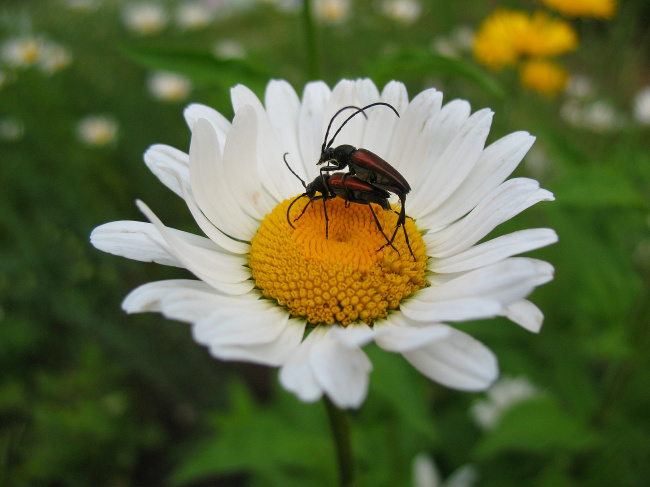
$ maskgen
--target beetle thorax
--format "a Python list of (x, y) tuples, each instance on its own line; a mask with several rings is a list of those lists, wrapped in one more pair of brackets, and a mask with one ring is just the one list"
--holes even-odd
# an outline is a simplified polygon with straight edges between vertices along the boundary
[(344, 169), (348, 164), (350, 155), (357, 149), (350, 145), (341, 145), (334, 148), (330, 147), (326, 148), (322, 153), (320, 158), (320, 162), (327, 162), (331, 164), (336, 165), (338, 169)]

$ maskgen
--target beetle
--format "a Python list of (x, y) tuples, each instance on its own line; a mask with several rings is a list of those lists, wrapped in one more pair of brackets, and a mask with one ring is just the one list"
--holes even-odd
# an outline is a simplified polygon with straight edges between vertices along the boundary
[[(399, 118), (399, 112), (391, 105), (384, 102), (376, 102), (361, 108), (354, 106), (347, 106), (340, 109), (330, 120), (323, 143), (319, 160), (316, 165), (328, 164), (320, 169), (321, 176), (332, 171), (340, 171), (348, 166), (348, 176), (343, 176), (343, 185), (346, 186), (346, 180), (354, 175), (359, 179), (368, 183), (374, 187), (393, 193), (399, 198), (401, 207), (395, 230), (389, 242), (391, 246), (401, 225), (407, 245), (411, 254), (415, 259), (405, 227), (406, 215), (405, 205), (406, 195), (410, 192), (411, 188), (405, 177), (391, 165), (379, 156), (366, 149), (358, 148), (348, 144), (332, 147), (335, 139), (345, 125), (354, 117), (360, 113), (367, 117), (365, 111), (369, 108), (376, 106), (386, 106), (393, 110)], [(329, 133), (336, 117), (344, 111), (351, 108), (358, 109), (344, 121), (328, 142)]]
[(376, 204), (385, 210), (393, 211), (388, 200), (390, 193), (380, 188), (374, 186), (354, 176), (350, 176), (346, 173), (339, 172), (331, 174), (322, 174), (316, 177), (311, 183), (307, 184), (294, 172), (287, 162), (285, 152), (284, 161), (289, 169), (301, 182), (306, 191), (294, 199), (287, 209), (287, 221), (291, 227), (295, 228), (290, 218), (290, 211), (294, 204), (303, 197), (310, 199), (299, 215), (293, 220), (294, 222), (301, 218), (310, 204), (317, 200), (323, 199), (323, 207), (326, 223), (326, 238), (328, 238), (328, 230), (329, 222), (326, 201), (339, 197), (345, 200), (346, 206), (352, 203), (368, 205), (378, 228), (386, 240), (386, 244), (380, 247), (377, 251), (389, 246), (399, 253), (384, 231), (370, 203)]

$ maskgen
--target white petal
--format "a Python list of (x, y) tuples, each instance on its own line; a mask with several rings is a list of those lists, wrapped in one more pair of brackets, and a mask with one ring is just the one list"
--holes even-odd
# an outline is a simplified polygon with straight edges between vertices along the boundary
[(424, 453), (420, 453), (415, 458), (412, 465), (413, 487), (440, 487), (441, 481), (438, 471), (433, 461)]
[[(341, 109), (346, 106), (359, 106), (359, 100), (357, 96), (357, 87), (355, 81), (343, 79), (333, 89), (325, 111), (323, 130), (322, 134), (324, 135), (332, 117)], [(355, 146), (359, 146), (363, 140), (363, 135), (365, 128), (365, 117), (360, 113), (348, 122), (332, 144), (332, 148), (342, 144), (349, 144)], [(339, 114), (332, 124), (328, 137), (328, 144), (347, 118), (355, 112), (353, 108)]]
[(556, 232), (551, 229), (541, 228), (523, 230), (502, 236), (470, 248), (460, 253), (446, 258), (430, 260), (429, 269), (437, 273), (452, 273), (465, 271), (492, 264), (509, 257), (543, 247), (559, 241)]
[[(272, 151), (271, 142), (276, 142), (263, 140), (260, 132), (264, 131), (261, 126), (258, 131), (258, 120), (260, 125), (264, 123), (258, 119), (258, 113), (249, 105), (245, 105), (236, 111), (233, 122), (233, 126), (226, 143), (223, 154), (223, 174), (230, 186), (230, 193), (241, 208), (248, 214), (258, 220), (262, 220), (265, 214), (271, 211), (280, 200), (273, 202), (265, 195), (261, 181), (262, 174), (258, 170), (258, 150)], [(265, 119), (266, 115), (263, 111), (260, 115)], [(259, 146), (256, 135), (260, 135)], [(270, 127), (266, 127), (266, 132), (271, 131)]]
[(193, 337), (197, 342), (209, 347), (258, 345), (268, 343), (277, 339), (286, 326), (289, 316), (286, 311), (277, 307), (266, 309), (253, 309), (248, 302), (242, 301), (236, 306), (215, 306), (210, 315), (196, 322), (192, 328)]
[(407, 90), (405, 86), (402, 82), (394, 81), (394, 80), (387, 83), (381, 93), (381, 100), (392, 105), (400, 114), (407, 108), (409, 101)]
[(403, 306), (409, 307), (411, 312), (415, 310), (427, 310), (430, 303), (435, 302), (467, 298), (483, 298), (495, 300), (505, 306), (525, 297), (543, 280), (547, 280), (552, 269), (539, 265), (531, 259), (521, 258), (509, 258), (501, 262), (465, 273), (443, 284), (420, 290), (416, 295)]
[[(167, 291), (160, 299), (160, 308), (166, 318), (191, 323), (206, 319), (222, 308), (244, 308), (248, 310), (258, 312), (265, 311), (269, 307), (253, 293), (240, 296), (227, 295), (222, 293), (206, 284), (205, 288), (179, 287)], [(189, 281), (193, 283), (202, 281)]]
[(498, 376), (498, 366), (496, 357), (487, 347), (470, 336), (458, 330), (449, 327), (449, 334), (446, 338), (432, 342), (421, 348), (404, 353), (404, 357), (424, 375), (441, 384), (451, 388), (469, 391), (478, 391), (488, 389)]
[(361, 347), (372, 342), (377, 333), (375, 330), (365, 325), (357, 325), (353, 326), (344, 327), (334, 326), (330, 327), (330, 332), (334, 338), (349, 347)]
[(189, 186), (189, 156), (185, 153), (172, 147), (161, 144), (152, 145), (144, 154), (144, 160), (146, 165), (159, 180), (178, 195), (182, 197), (182, 192), (179, 180)]
[(328, 333), (313, 346), (309, 361), (316, 379), (322, 388), (334, 403), (341, 408), (356, 408), (361, 405), (366, 396), (368, 388), (369, 374), (372, 369), (372, 364), (364, 352), (359, 347), (346, 345), (332, 333)]
[(540, 309), (531, 302), (523, 299), (512, 303), (505, 308), (505, 316), (513, 322), (534, 333), (538, 333), (541, 329), (544, 316)]
[[(548, 191), (540, 189), (537, 181), (525, 178), (515, 178), (504, 182), (489, 195), (464, 218), (437, 232), (429, 232), (423, 236), (429, 256), (441, 258), (454, 255), (467, 249), (484, 237), (497, 226), (513, 217), (529, 207), (541, 201), (550, 201), (554, 199), (553, 194)], [(426, 218), (418, 219), (418, 224), (424, 223), (424, 228), (428, 228)]]
[(424, 179), (424, 175), (428, 174), (430, 168), (425, 166), (425, 160), (429, 151), (429, 146), (434, 133), (434, 125), (435, 117), (439, 113), (442, 103), (442, 94), (432, 88), (422, 92), (415, 97), (401, 116), (393, 135), (393, 142), (389, 152), (386, 156), (388, 162), (399, 170), (412, 185), (414, 192), (423, 191), (419, 187), (420, 182)]
[(273, 207), (286, 198), (293, 195), (298, 191), (302, 191), (302, 186), (286, 167), (282, 157), (287, 150), (279, 145), (276, 133), (262, 104), (255, 94), (249, 89), (242, 85), (238, 85), (231, 90), (233, 106), (237, 114), (246, 105), (251, 106), (256, 115), (257, 125), (257, 170), (261, 183), (272, 199), (264, 203), (270, 205), (265, 211), (270, 211)]
[(320, 327), (313, 330), (295, 351), (288, 361), (284, 364), (279, 373), (279, 378), (280, 382), (285, 389), (295, 394), (302, 402), (314, 402), (322, 397), (323, 391), (320, 385), (317, 381), (309, 362), (313, 347), (320, 341), (327, 332), (324, 327)]
[(374, 83), (371, 79), (367, 78), (363, 78), (355, 80), (357, 96), (360, 106), (363, 107), (372, 103), (379, 101), (380, 97), (379, 91)]
[(417, 294), (413, 299), (405, 302), (399, 307), (405, 316), (420, 323), (432, 323), (442, 321), (463, 321), (488, 318), (494, 317), (500, 315), (503, 311), (503, 307), (501, 303), (495, 299), (482, 297), (471, 297), (438, 301), (427, 301), (425, 306), (422, 301), (417, 300)]
[[(389, 158), (389, 151), (391, 146), (391, 142), (395, 140), (394, 132), (399, 120), (393, 111), (388, 108), (377, 107), (368, 113), (369, 118), (361, 147), (368, 149), (386, 159)], [(408, 95), (405, 86), (401, 83), (392, 81), (387, 84), (382, 92), (380, 101), (391, 104), (401, 116), (409, 104)]]
[(233, 182), (229, 180), (223, 164), (218, 141), (212, 125), (203, 119), (199, 119), (194, 125), (190, 148), (190, 176), (192, 192), (200, 209), (215, 226), (228, 235), (239, 240), (250, 241), (257, 231), (259, 223), (242, 209), (234, 198), (231, 186)]
[(325, 121), (325, 112), (331, 93), (329, 87), (321, 81), (308, 83), (305, 87), (299, 116), (298, 129), (298, 139), (300, 146), (300, 150), (308, 181), (312, 180), (318, 173), (316, 164), (320, 157), (325, 131), (323, 127), (326, 127), (329, 120)]
[[(165, 265), (180, 267), (185, 267), (169, 250), (164, 240), (157, 229), (150, 223), (134, 221), (116, 221), (101, 225), (93, 230), (90, 237), (91, 243), (98, 249), (108, 253), (144, 262), (154, 262)], [(204, 237), (173, 229), (167, 229), (175, 236), (190, 245), (217, 252), (219, 250), (215, 244)]]
[(428, 228), (435, 228), (446, 225), (460, 218), (473, 208), (508, 177), (521, 161), (536, 139), (525, 131), (510, 134), (496, 141), (483, 150), (474, 168), (452, 195), (448, 198), (427, 218)]
[(241, 295), (249, 292), (255, 284), (250, 278), (250, 271), (243, 267), (241, 263), (244, 258), (233, 254), (224, 254), (194, 245), (181, 239), (166, 227), (162, 223), (144, 203), (138, 201), (138, 207), (156, 227), (158, 231), (165, 241), (169, 252), (173, 255), (190, 271), (213, 287), (227, 294)]
[(305, 323), (299, 320), (291, 319), (285, 325), (281, 333), (275, 340), (261, 345), (231, 346), (216, 344), (210, 347), (210, 353), (217, 358), (224, 360), (234, 360), (250, 362), (273, 366), (281, 366), (294, 356), (299, 346), (304, 333)]
[(402, 318), (398, 322), (406, 324), (398, 327), (394, 324), (398, 321), (392, 317), (387, 322), (376, 325), (378, 327), (386, 328), (386, 332), (377, 337), (375, 341), (380, 348), (392, 352), (408, 352), (420, 348), (429, 343), (446, 338), (449, 334), (449, 327), (438, 324), (429, 326), (416, 326), (406, 318)]
[(218, 112), (212, 108), (201, 104), (191, 104), (184, 110), (184, 116), (189, 127), (192, 132), (194, 131), (194, 124), (200, 119), (208, 120), (214, 129), (218, 139), (219, 147), (224, 147), (227, 136), (231, 128), (231, 122)]
[(250, 247), (249, 243), (242, 242), (229, 237), (216, 227), (203, 213), (199, 208), (194, 200), (193, 196), (188, 193), (189, 189), (184, 186), (180, 189), (184, 190), (182, 196), (183, 196), (193, 217), (201, 229), (212, 241), (225, 250), (238, 254), (243, 254), (247, 253)]
[(123, 301), (122, 307), (127, 313), (158, 312), (163, 312), (166, 317), (175, 320), (191, 323), (206, 317), (216, 308), (220, 306), (246, 305), (248, 307), (259, 307), (263, 301), (258, 301), (256, 295), (252, 294), (234, 297), (221, 293), (204, 282), (198, 280), (176, 279), (147, 283), (133, 290)]
[(461, 128), (466, 122), (470, 116), (471, 110), (470, 104), (465, 100), (455, 99), (444, 105), (435, 121), (435, 130), (431, 145), (429, 156), (430, 160), (437, 164), (443, 154), (447, 149), (449, 145), (457, 136)]
[(460, 185), (473, 168), (482, 152), (488, 135), (493, 116), (493, 112), (487, 108), (476, 112), (461, 126), (456, 135), (443, 152), (436, 160), (433, 156), (427, 156), (427, 161), (431, 161), (431, 168), (421, 173), (423, 177), (419, 179), (418, 190), (414, 192), (410, 202), (411, 211), (419, 218), (427, 216), (442, 204)]
[(153, 282), (142, 285), (130, 292), (122, 302), (122, 309), (129, 314), (135, 313), (152, 312), (161, 312), (160, 302), (163, 296), (172, 290), (179, 288), (187, 288), (195, 286), (202, 288), (209, 286), (201, 281), (193, 280), (182, 280), (169, 280)]
[[(265, 99), (265, 104), (269, 119), (283, 152), (288, 152), (287, 158), (293, 170), (304, 180), (309, 180), (301, 155), (298, 137), (298, 120), (300, 112), (300, 101), (296, 93), (288, 82), (280, 80), (271, 80), (266, 88)], [(296, 180), (295, 192), (301, 192), (301, 186)]]

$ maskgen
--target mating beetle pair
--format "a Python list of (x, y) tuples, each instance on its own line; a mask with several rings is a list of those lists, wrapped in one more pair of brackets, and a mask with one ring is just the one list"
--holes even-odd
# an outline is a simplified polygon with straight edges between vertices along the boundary
[[(322, 147), (318, 165), (328, 164), (320, 169), (320, 174), (308, 185), (292, 170), (285, 158), (285, 163), (289, 169), (303, 184), (305, 191), (292, 202), (287, 211), (287, 220), (293, 228), (289, 215), (292, 206), (302, 197), (307, 197), (309, 201), (295, 221), (299, 219), (313, 201), (322, 199), (324, 203), (324, 210), (326, 221), (326, 238), (328, 234), (328, 219), (325, 201), (339, 197), (349, 203), (365, 204), (369, 206), (378, 228), (387, 241), (379, 250), (390, 245), (396, 252), (393, 242), (400, 227), (402, 228), (409, 251), (414, 258), (405, 227), (406, 216), (405, 207), (406, 194), (412, 189), (405, 178), (392, 166), (380, 157), (368, 150), (347, 145), (341, 145), (332, 149), (333, 142), (344, 126), (354, 117), (360, 113), (367, 117), (364, 110), (376, 106), (387, 106), (399, 116), (398, 112), (392, 105), (382, 102), (377, 102), (361, 108), (354, 106), (342, 107), (330, 120)], [(391, 192), (399, 198), (401, 206), (395, 230), (390, 238), (385, 234), (370, 203), (374, 203), (386, 210), (392, 210), (388, 201)], [(343, 123), (328, 142), (329, 132), (336, 117), (347, 109), (357, 109)], [(348, 166), (348, 173), (336, 172), (330, 175), (331, 171), (343, 169)]]

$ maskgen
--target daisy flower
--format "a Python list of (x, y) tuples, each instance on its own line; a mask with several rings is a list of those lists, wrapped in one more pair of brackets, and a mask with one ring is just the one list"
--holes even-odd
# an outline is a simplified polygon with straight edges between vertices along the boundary
[[(192, 133), (189, 154), (165, 145), (152, 145), (143, 160), (165, 185), (183, 199), (205, 237), (169, 228), (142, 202), (136, 203), (150, 222), (121, 221), (104, 224), (92, 231), (91, 242), (103, 251), (137, 260), (186, 268), (199, 279), (178, 279), (147, 283), (128, 294), (122, 306), (128, 313), (153, 312), (190, 324), (194, 339), (218, 359), (247, 361), (280, 367), (279, 382), (305, 402), (314, 402), (326, 394), (339, 408), (359, 407), (366, 395), (372, 364), (361, 347), (373, 341), (384, 350), (400, 353), (428, 378), (452, 388), (471, 391), (487, 389), (499, 375), (496, 357), (485, 345), (447, 323), (504, 316), (534, 333), (540, 330), (543, 315), (527, 298), (534, 288), (553, 279), (553, 266), (536, 259), (512, 256), (554, 243), (558, 238), (552, 229), (527, 229), (480, 243), (495, 227), (538, 202), (554, 200), (552, 194), (527, 177), (506, 180), (535, 141), (527, 132), (515, 132), (485, 147), (493, 113), (487, 108), (471, 114), (469, 102), (455, 99), (443, 106), (441, 93), (430, 88), (409, 101), (404, 84), (390, 81), (380, 93), (371, 80), (342, 80), (332, 89), (320, 81), (307, 84), (301, 100), (288, 82), (275, 80), (267, 85), (264, 104), (246, 86), (238, 85), (231, 92), (235, 115), (232, 122), (207, 106), (192, 104), (184, 112)], [(381, 100), (399, 110), (400, 118), (384, 106), (374, 107), (345, 125), (336, 142), (369, 149), (388, 161), (411, 183), (404, 232), (399, 231), (392, 248), (386, 245), (372, 212), (387, 232), (395, 230), (396, 212), (333, 198), (326, 202), (329, 221), (327, 236), (322, 200), (291, 203), (306, 190), (285, 164), (283, 154), (294, 172), (307, 182), (316, 178), (324, 133), (334, 113), (348, 105), (364, 106)], [(403, 235), (408, 233), (412, 255)]]
[(148, 85), (149, 91), (154, 98), (161, 101), (171, 102), (175, 102), (183, 100), (188, 97), (193, 88), (193, 85), (188, 77), (176, 73), (163, 71), (159, 71), (152, 74), (148, 80)]

